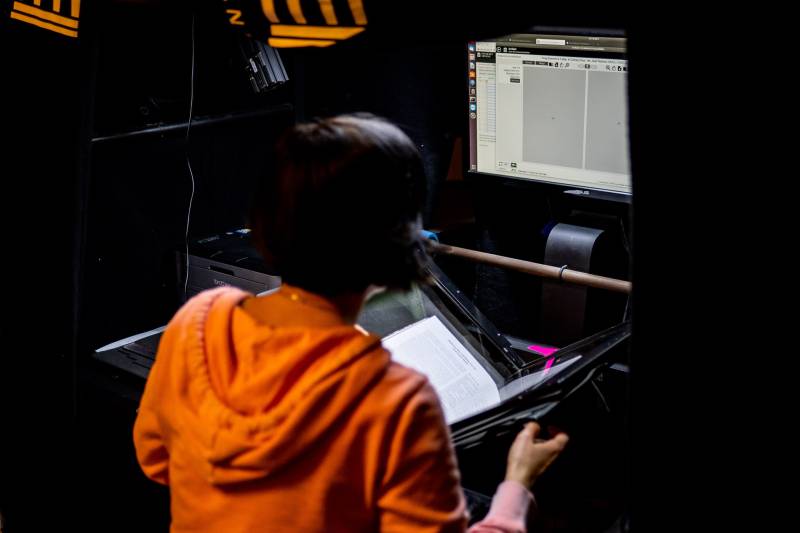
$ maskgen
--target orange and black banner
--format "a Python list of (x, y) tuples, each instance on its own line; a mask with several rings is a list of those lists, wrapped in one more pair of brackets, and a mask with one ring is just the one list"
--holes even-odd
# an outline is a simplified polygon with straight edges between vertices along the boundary
[(10, 13), (11, 19), (28, 24), (72, 38), (78, 38), (80, 10), (80, 0), (15, 0)]
[[(412, 43), (416, 45), (439, 43), (463, 43), (477, 38), (497, 36), (526, 31), (533, 25), (554, 17), (553, 13), (563, 13), (563, 6), (558, 3), (545, 3), (520, 0), (492, 0), (488, 3), (475, 0), (403, 0), (399, 2), (384, 0), (216, 0), (220, 15), (224, 17), (231, 29), (252, 39), (265, 42), (276, 48), (303, 47), (329, 47), (334, 44), (347, 42), (355, 46), (388, 45), (393, 46), (400, 42)], [(607, 11), (607, 4), (597, 4)]]
[(368, 24), (368, 20), (363, 0), (222, 0), (229, 24), (234, 27), (245, 30), (247, 35), (257, 39), (265, 39), (270, 46), (277, 48), (306, 47), (326, 47), (351, 38), (364, 32)]

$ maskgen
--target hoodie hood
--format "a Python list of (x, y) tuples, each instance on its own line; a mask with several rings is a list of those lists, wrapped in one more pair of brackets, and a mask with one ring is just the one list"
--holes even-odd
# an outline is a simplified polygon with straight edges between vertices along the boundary
[[(170, 432), (180, 433), (181, 448), (187, 460), (215, 486), (263, 478), (289, 464), (322, 438), (348, 414), (386, 371), (390, 361), (388, 352), (382, 349), (378, 337), (362, 333), (341, 320), (330, 305), (326, 319), (272, 324), (262, 322), (243, 309), (242, 304), (251, 294), (232, 288), (222, 288), (202, 293), (190, 301), (175, 317), (165, 333), (151, 378), (170, 385), (161, 388), (159, 404), (148, 408), (156, 410), (165, 432), (164, 440), (169, 448)], [(273, 294), (267, 303), (277, 315), (303, 316), (303, 303)], [(320, 312), (318, 306), (307, 314), (311, 317)], [(303, 294), (324, 302), (321, 298), (299, 291)]]

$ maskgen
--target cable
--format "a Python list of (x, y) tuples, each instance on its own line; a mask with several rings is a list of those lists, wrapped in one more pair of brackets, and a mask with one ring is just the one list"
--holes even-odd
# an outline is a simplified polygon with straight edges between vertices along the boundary
[(619, 218), (621, 232), (623, 240), (623, 247), (630, 257), (631, 252), (629, 239), (628, 238), (624, 223), (622, 219), (623, 218)]
[(629, 294), (626, 301), (625, 308), (623, 316), (623, 321), (626, 321), (630, 319), (631, 313), (631, 304), (632, 294)]
[[(631, 251), (630, 244), (625, 227), (625, 225), (622, 219), (623, 218), (619, 218), (621, 233), (622, 237), (623, 245), (628, 257), (628, 262), (630, 265), (631, 255)], [(623, 316), (623, 321), (627, 321), (630, 317), (631, 310), (631, 306), (632, 292), (628, 294), (628, 295)]]
[(611, 410), (605, 398), (600, 389), (594, 380), (590, 382), (599, 396), (607, 412), (610, 414)]
[(191, 164), (189, 150), (189, 138), (192, 121), (193, 110), (195, 75), (195, 17), (193, 13), (192, 18), (192, 29), (191, 33), (192, 47), (190, 90), (189, 115), (185, 139), (185, 154), (192, 185), (188, 208), (185, 235), (185, 249), (186, 253), (185, 258), (186, 265), (185, 272), (184, 295), (184, 301), (187, 297), (189, 272), (189, 251), (188, 240), (193, 200), (195, 192), (195, 180)]

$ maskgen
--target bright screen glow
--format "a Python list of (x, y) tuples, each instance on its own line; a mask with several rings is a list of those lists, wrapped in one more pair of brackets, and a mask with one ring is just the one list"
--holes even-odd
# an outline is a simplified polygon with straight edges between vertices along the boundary
[(567, 186), (626, 194), (631, 193), (628, 143), (627, 77), (628, 65), (625, 56), (625, 39), (579, 36), (526, 35), (469, 43), (470, 171), (513, 177)]

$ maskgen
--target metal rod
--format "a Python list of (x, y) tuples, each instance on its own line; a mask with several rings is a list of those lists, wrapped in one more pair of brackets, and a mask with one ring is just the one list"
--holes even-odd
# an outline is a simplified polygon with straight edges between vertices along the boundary
[(560, 280), (565, 282), (629, 294), (632, 286), (631, 282), (591, 274), (587, 273), (508, 257), (429, 241), (429, 249), (433, 252), (462, 258), (523, 273), (551, 279)]

